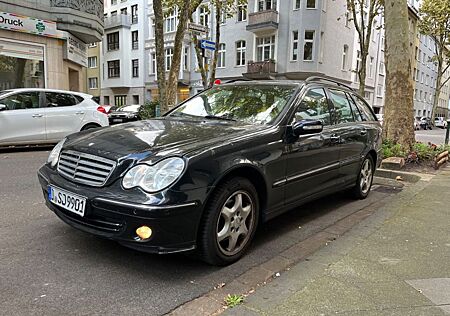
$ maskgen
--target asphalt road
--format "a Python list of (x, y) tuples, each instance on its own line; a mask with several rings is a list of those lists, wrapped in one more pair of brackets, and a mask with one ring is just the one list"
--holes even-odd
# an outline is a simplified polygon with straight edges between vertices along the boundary
[(365, 201), (354, 201), (341, 193), (292, 211), (279, 217), (260, 228), (250, 252), (239, 262), (224, 268), (212, 267), (185, 255), (167, 255), (163, 256), (140, 253), (123, 247), (111, 241), (97, 238), (73, 229), (62, 222), (44, 206), (43, 195), (37, 182), (36, 171), (45, 162), (49, 150), (32, 150), (15, 152), (0, 152), (0, 315), (69, 315), (74, 314), (131, 315), (160, 315), (213, 289), (217, 284), (229, 282), (251, 268), (266, 261), (289, 247), (354, 212), (387, 198), (392, 192), (382, 187), (377, 187)]
[(431, 130), (422, 130), (422, 129), (415, 132), (416, 136), (416, 141), (427, 143), (431, 142), (432, 144), (441, 145), (439, 144), (444, 144), (446, 131), (445, 129), (438, 128), (434, 128)]

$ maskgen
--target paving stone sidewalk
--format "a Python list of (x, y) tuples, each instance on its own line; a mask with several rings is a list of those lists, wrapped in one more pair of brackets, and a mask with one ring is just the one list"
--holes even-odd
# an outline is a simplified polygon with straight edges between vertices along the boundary
[(429, 182), (421, 181), (396, 196), (386, 205), (335, 241), (331, 243), (284, 272), (277, 278), (246, 298), (244, 304), (225, 311), (223, 315), (396, 315), (450, 315), (450, 167), (446, 167)]

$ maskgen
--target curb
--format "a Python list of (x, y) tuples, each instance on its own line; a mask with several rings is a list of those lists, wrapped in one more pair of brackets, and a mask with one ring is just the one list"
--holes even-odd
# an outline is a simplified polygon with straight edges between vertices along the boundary
[(412, 183), (416, 183), (421, 180), (428, 181), (435, 175), (431, 174), (428, 174), (416, 173), (400, 171), (395, 170), (383, 169), (377, 169), (375, 173), (375, 176), (385, 178), (394, 179), (394, 181), (397, 177), (401, 177), (403, 181), (409, 182)]
[(254, 292), (256, 288), (269, 282), (273, 279), (279, 276), (279, 272), (287, 270), (295, 264), (304, 260), (318, 250), (332, 242), (377, 211), (385, 202), (381, 201), (372, 203), (363, 209), (355, 212), (343, 218), (319, 232), (296, 244), (285, 250), (276, 256), (262, 264), (254, 267), (244, 273), (229, 283), (224, 285), (220, 285), (209, 292), (191, 301), (179, 306), (167, 314), (170, 316), (179, 316), (183, 315), (197, 316), (218, 315), (228, 308), (225, 305), (224, 300), (228, 294), (240, 294), (246, 296)]

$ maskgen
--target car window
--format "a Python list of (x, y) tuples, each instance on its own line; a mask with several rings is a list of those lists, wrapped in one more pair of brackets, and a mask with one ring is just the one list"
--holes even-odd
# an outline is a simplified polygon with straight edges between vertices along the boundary
[(270, 124), (283, 110), (296, 89), (296, 85), (227, 85), (223, 86), (218, 86), (204, 91), (182, 104), (169, 114), (168, 116), (180, 117), (184, 116), (191, 117), (204, 117), (212, 119), (220, 119), (234, 120), (252, 124)]
[(355, 99), (356, 104), (361, 112), (362, 115), (364, 120), (367, 121), (377, 121), (377, 119), (375, 115), (367, 103), (363, 101), (360, 97), (354, 94), (352, 94), (354, 101)]
[(46, 107), (60, 107), (71, 106), (77, 104), (76, 99), (70, 94), (64, 93), (50, 92), (46, 92)]
[(355, 121), (358, 122), (365, 121), (360, 111), (356, 105), (354, 101), (351, 96), (347, 93), (346, 94), (351, 107)]
[(0, 103), (6, 105), (6, 110), (13, 110), (28, 109), (39, 108), (39, 102), (40, 92), (24, 92), (16, 94), (0, 99)]
[(330, 113), (327, 98), (324, 89), (320, 88), (312, 89), (306, 92), (306, 93), (295, 112), (292, 124), (293, 123), (306, 119), (321, 120), (324, 125), (330, 125), (331, 121), (330, 117)]
[(338, 124), (343, 123), (354, 122), (354, 120), (350, 104), (344, 92), (338, 90), (330, 89), (329, 91), (331, 100), (333, 103), (335, 110), (336, 123)]
[(73, 95), (73, 96), (76, 100), (76, 104), (78, 104), (84, 101), (84, 98), (78, 95)]

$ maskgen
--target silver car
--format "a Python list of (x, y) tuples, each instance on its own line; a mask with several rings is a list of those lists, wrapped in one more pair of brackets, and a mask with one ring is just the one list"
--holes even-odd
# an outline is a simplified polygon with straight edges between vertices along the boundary
[(108, 118), (105, 109), (93, 101), (91, 95), (76, 92), (46, 89), (15, 89), (0, 91), (0, 146), (55, 143), (72, 133), (87, 129), (105, 126), (109, 125)]

